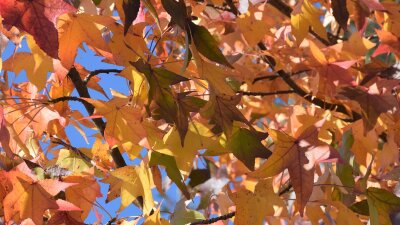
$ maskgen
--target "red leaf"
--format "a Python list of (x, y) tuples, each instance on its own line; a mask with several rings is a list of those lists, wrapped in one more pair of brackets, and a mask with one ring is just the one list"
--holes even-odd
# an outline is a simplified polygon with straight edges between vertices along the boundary
[(0, 0), (0, 13), (3, 18), (3, 22), (7, 29), (14, 26), (32, 35), (40, 48), (50, 56), (54, 58), (58, 58), (58, 49), (59, 45), (58, 38), (58, 32), (55, 26), (56, 19), (59, 15), (70, 12), (74, 12), (76, 9), (62, 0), (34, 0), (36, 1), (28, 0)]

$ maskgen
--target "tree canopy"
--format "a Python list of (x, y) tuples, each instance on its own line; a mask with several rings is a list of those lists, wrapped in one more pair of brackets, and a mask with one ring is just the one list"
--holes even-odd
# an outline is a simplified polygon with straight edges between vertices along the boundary
[[(0, 0), (0, 7), (0, 177), (0, 215), (4, 224), (84, 224), (92, 209), (98, 217), (96, 224), (102, 224), (101, 213), (109, 224), (179, 225), (190, 224), (227, 224), (230, 219), (235, 225), (288, 224), (363, 224), (380, 225), (391, 224), (400, 210), (399, 185), (400, 174), (399, 155), (400, 135), (399, 92), (400, 78), (400, 4), (396, 1), (360, 0), (249, 0)], [(90, 51), (110, 67), (89, 69), (76, 60), (82, 50)], [(109, 92), (101, 81), (105, 77), (113, 79), (123, 79), (129, 90), (126, 94), (117, 88)], [(120, 208), (112, 212), (95, 200), (106, 194), (108, 203), (120, 198)], [(142, 213), (124, 217), (118, 213), (133, 204)], [(75, 144), (78, 135), (88, 143), (83, 146)], [(167, 192), (172, 189), (179, 189), (179, 197)], [(170, 197), (177, 198), (176, 204), (169, 204)], [(25, 79), (15, 79), (21, 73), (26, 75)], [(106, 192), (100, 190), (102, 185), (108, 188)]]

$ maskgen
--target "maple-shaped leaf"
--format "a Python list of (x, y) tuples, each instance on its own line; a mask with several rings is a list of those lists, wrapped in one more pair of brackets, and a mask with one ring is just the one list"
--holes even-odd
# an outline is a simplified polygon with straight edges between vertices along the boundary
[(247, 166), (250, 170), (254, 170), (255, 157), (268, 158), (272, 153), (260, 142), (264, 139), (269, 135), (261, 132), (257, 132), (248, 130), (243, 128), (241, 128), (236, 131), (228, 141), (227, 148), (232, 151), (233, 154)]
[(104, 27), (112, 25), (115, 21), (114, 19), (110, 17), (91, 15), (84, 13), (75, 15), (73, 14), (65, 14), (59, 17), (57, 24), (57, 28), (59, 37), (60, 46), (58, 54), (62, 64), (65, 68), (70, 69), (74, 63), (77, 52), (78, 47), (84, 42), (93, 47), (105, 51), (110, 51), (108, 45), (102, 35), (102, 30)]
[(150, 88), (148, 96), (149, 96), (149, 102), (154, 100), (158, 107), (153, 113), (153, 118), (166, 120), (169, 123), (174, 123), (178, 129), (181, 140), (181, 145), (183, 145), (188, 126), (188, 113), (179, 103), (179, 98), (182, 98), (184, 94), (179, 95), (172, 90), (170, 86), (188, 80), (188, 79), (175, 73), (170, 71), (163, 68), (153, 68), (148, 64), (141, 60), (134, 63), (132, 63), (139, 71), (145, 75), (149, 84)]
[(3, 66), (5, 70), (9, 71), (13, 71), (17, 75), (23, 71), (21, 70), (25, 70), (28, 80), (40, 90), (43, 89), (46, 83), (48, 73), (53, 71), (53, 60), (42, 51), (36, 44), (32, 37), (33, 36), (28, 35), (27, 40), (28, 45), (31, 49), (31, 53), (23, 52), (17, 53), (12, 57), (6, 61), (5, 61)]
[(141, 196), (143, 199), (143, 210), (144, 214), (149, 215), (154, 205), (153, 197), (151, 191), (151, 172), (142, 162), (139, 166), (126, 166), (115, 170), (110, 172), (110, 176), (101, 181), (110, 185), (107, 197), (107, 202), (111, 201), (118, 197), (121, 197), (121, 203), (119, 211), (121, 211), (132, 203), (136, 199)]
[(262, 39), (269, 31), (267, 24), (263, 21), (256, 17), (255, 12), (256, 14), (256, 9), (254, 6), (250, 6), (249, 11), (244, 14), (242, 14), (238, 17), (236, 21), (239, 28), (249, 46), (256, 46), (258, 42), (262, 40)]
[(340, 61), (332, 61), (327, 59), (322, 51), (318, 48), (319, 47), (310, 40), (310, 49), (313, 56), (316, 59), (317, 63), (312, 63), (312, 67), (316, 68), (319, 73), (320, 79), (319, 89), (323, 91), (331, 96), (336, 92), (336, 87), (340, 85), (349, 85), (353, 84), (354, 80), (352, 76), (349, 72), (349, 68), (356, 63), (356, 60)]
[(56, 20), (57, 17), (62, 14), (77, 11), (72, 5), (68, 4), (62, 0), (37, 0), (33, 1), (29, 0), (2, 0), (0, 3), (0, 14), (4, 20), (3, 22), (7, 29), (14, 26), (32, 35), (40, 48), (50, 56), (54, 58), (58, 58), (59, 41), (58, 40), (58, 32), (55, 26)]
[(198, 153), (198, 150), (206, 149), (205, 155), (218, 155), (223, 154), (228, 152), (221, 146), (218, 139), (213, 138), (214, 134), (204, 125), (196, 122), (197, 123), (190, 123), (189, 126), (187, 136), (183, 145), (184, 146), (180, 145), (180, 141), (179, 134), (176, 128), (172, 128), (164, 137), (162, 141), (155, 141), (155, 144), (153, 145), (153, 149), (159, 152), (175, 157), (176, 162), (179, 169), (184, 175), (189, 175), (192, 165), (194, 159)]
[(9, 221), (12, 219), (16, 221), (20, 221), (29, 218), (36, 224), (43, 224), (43, 214), (48, 209), (58, 209), (59, 206), (53, 196), (66, 189), (74, 185), (73, 183), (65, 183), (57, 180), (47, 179), (38, 181), (26, 176), (22, 176), (17, 173), (11, 175), (11, 178), (13, 186), (13, 190), (4, 198), (3, 202), (5, 221)]
[(296, 194), (297, 205), (301, 215), (303, 215), (303, 211), (312, 193), (313, 187), (315, 166), (317, 163), (325, 161), (339, 159), (339, 153), (334, 148), (318, 139), (318, 134), (320, 129), (326, 120), (324, 118), (305, 130), (295, 138), (277, 130), (268, 129), (268, 133), (273, 140), (275, 145), (275, 148), (272, 154), (265, 163), (260, 166), (256, 171), (250, 173), (249, 176), (259, 177), (261, 178), (274, 176), (288, 169), (291, 181)]
[(312, 27), (315, 32), (323, 38), (326, 39), (327, 35), (324, 27), (320, 21), (319, 18), (322, 12), (317, 8), (308, 0), (304, 0), (301, 6), (301, 12), (294, 15), (292, 12), (291, 17), (292, 32), (296, 39), (297, 44), (300, 45), (309, 32), (309, 28)]
[(390, 93), (385, 93), (381, 94), (376, 84), (371, 86), (366, 90), (360, 87), (345, 87), (338, 93), (341, 95), (351, 100), (358, 102), (361, 107), (363, 123), (364, 123), (364, 128), (365, 133), (372, 129), (375, 125), (379, 116), (383, 113), (387, 112), (391, 110), (398, 109), (398, 102), (395, 96)]
[(241, 100), (241, 95), (236, 95), (232, 96), (211, 94), (210, 99), (206, 104), (201, 110), (200, 112), (202, 116), (208, 119), (212, 119), (225, 133), (227, 136), (231, 136), (233, 123), (235, 121), (239, 121), (249, 125), (249, 123), (237, 107), (237, 105)]
[(371, 221), (371, 225), (391, 225), (392, 223), (390, 217), (390, 213), (395, 213), (400, 211), (400, 198), (394, 194), (386, 190), (372, 187), (367, 189), (367, 198), (369, 209), (369, 213)]
[(94, 203), (97, 198), (102, 196), (100, 190), (100, 186), (93, 175), (94, 171), (93, 168), (85, 172), (81, 173), (77, 173), (63, 178), (63, 181), (76, 184), (65, 191), (66, 200), (72, 203), (81, 209), (83, 211), (72, 211), (68, 214), (73, 218), (78, 221), (84, 221), (92, 208)]
[(191, 52), (195, 61), (199, 76), (207, 81), (217, 94), (222, 94), (231, 96), (236, 94), (235, 93), (231, 87), (230, 87), (226, 81), (227, 76), (229, 72), (228, 69), (225, 68), (206, 61), (202, 58), (196, 48), (196, 46), (191, 45)]
[(105, 138), (110, 147), (126, 142), (131, 142), (137, 144), (147, 135), (141, 123), (143, 115), (143, 110), (134, 106), (133, 105), (130, 98), (117, 92), (112, 91), (114, 98), (107, 102), (99, 100), (85, 99), (95, 107), (95, 111), (94, 115), (100, 115), (106, 118), (107, 122), (104, 133)]
[(257, 225), (262, 224), (265, 217), (268, 216), (288, 216), (287, 207), (284, 202), (274, 191), (272, 185), (272, 179), (265, 179), (259, 181), (255, 187), (254, 191), (247, 190), (245, 189), (241, 189), (235, 193), (229, 195), (236, 206), (236, 212), (234, 222), (235, 225), (245, 225), (250, 224)]

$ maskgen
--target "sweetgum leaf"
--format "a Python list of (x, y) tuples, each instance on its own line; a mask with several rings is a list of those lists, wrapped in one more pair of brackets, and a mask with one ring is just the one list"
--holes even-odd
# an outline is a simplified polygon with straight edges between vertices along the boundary
[(202, 26), (197, 25), (190, 21), (189, 26), (191, 35), (193, 38), (194, 43), (198, 51), (204, 56), (210, 60), (229, 67), (233, 68), (227, 60), (220, 50), (218, 46), (218, 42), (217, 42), (206, 28)]
[[(272, 154), (261, 142), (267, 135), (258, 133), (242, 128), (241, 128), (235, 132), (229, 140), (227, 147), (237, 158), (245, 164), (248, 169), (254, 170), (255, 157), (267, 158)], [(260, 137), (262, 135), (265, 137)]]
[(10, 28), (14, 26), (21, 30), (25, 31), (33, 36), (40, 48), (50, 56), (54, 58), (58, 58), (58, 50), (59, 46), (58, 37), (58, 32), (55, 26), (56, 18), (62, 14), (76, 11), (76, 9), (71, 5), (62, 0), (39, 0), (31, 1), (9, 0), (2, 0), (0, 3), (0, 15), (4, 18), (3, 22), (6, 28)]

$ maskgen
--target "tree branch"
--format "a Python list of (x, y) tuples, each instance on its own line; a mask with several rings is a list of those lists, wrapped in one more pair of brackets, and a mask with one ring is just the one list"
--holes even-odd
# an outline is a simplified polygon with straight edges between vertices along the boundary
[[(86, 98), (90, 98), (90, 95), (87, 87), (83, 80), (82, 80), (78, 71), (73, 66), (68, 73), (68, 77), (70, 78), (74, 85), (80, 97)], [(117, 147), (112, 149), (111, 154), (112, 157), (117, 167), (123, 167), (127, 165), (120, 152), (118, 148)], [(101, 133), (104, 138), (105, 123), (101, 118), (92, 118), (93, 121)], [(93, 115), (94, 111), (94, 106), (88, 103), (84, 104), (84, 105), (89, 115)]]
[(49, 100), (47, 103), (50, 104), (55, 104), (60, 102), (69, 101), (77, 101), (82, 103), (83, 104), (90, 104), (90, 103), (83, 99), (78, 97), (72, 96), (63, 96), (61, 97)]
[(251, 96), (266, 96), (282, 94), (286, 94), (295, 93), (294, 90), (280, 90), (282, 91), (268, 92), (251, 92), (239, 91), (236, 93), (241, 93), (242, 95)]
[(221, 220), (226, 220), (231, 218), (234, 217), (236, 212), (233, 212), (217, 217), (203, 220), (190, 223), (190, 225), (194, 225), (207, 224), (211, 224)]
[(116, 69), (98, 69), (100, 70), (95, 70), (93, 71), (83, 79), (83, 83), (86, 85), (90, 80), (93, 77), (99, 75), (97, 74), (106, 73), (118, 73), (122, 72), (122, 70)]

